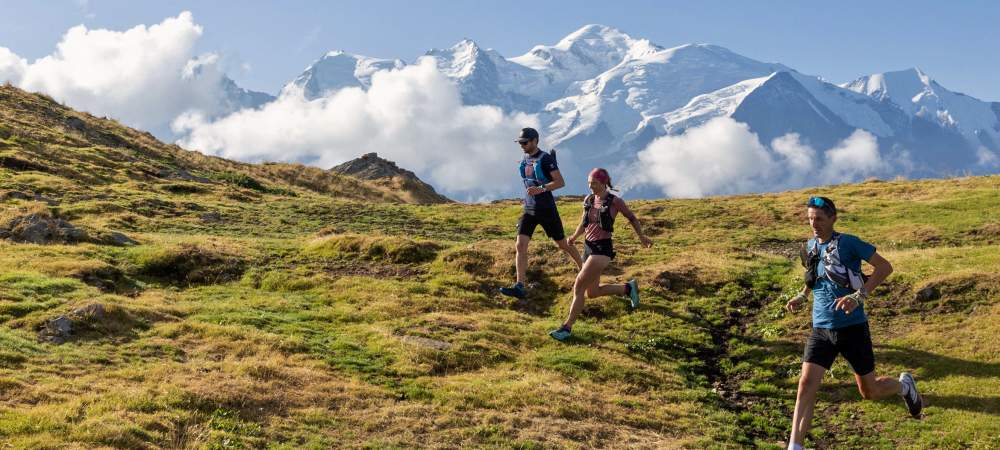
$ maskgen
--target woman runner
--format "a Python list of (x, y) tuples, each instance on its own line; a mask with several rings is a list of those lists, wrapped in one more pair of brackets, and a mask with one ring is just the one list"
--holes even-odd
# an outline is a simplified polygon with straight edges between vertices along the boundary
[(550, 336), (559, 341), (563, 341), (570, 337), (572, 327), (584, 305), (584, 296), (591, 298), (608, 295), (623, 295), (629, 298), (632, 309), (639, 305), (639, 294), (636, 280), (629, 280), (626, 284), (603, 285), (599, 284), (601, 274), (615, 256), (611, 239), (615, 215), (620, 213), (628, 219), (644, 247), (649, 248), (653, 242), (643, 234), (638, 220), (622, 199), (612, 194), (609, 190), (613, 188), (608, 172), (602, 168), (595, 168), (589, 173), (588, 180), (592, 194), (586, 197), (580, 225), (568, 240), (569, 245), (574, 245), (577, 238), (584, 234), (585, 242), (584, 263), (574, 283), (574, 296), (567, 319), (560, 328), (550, 332)]

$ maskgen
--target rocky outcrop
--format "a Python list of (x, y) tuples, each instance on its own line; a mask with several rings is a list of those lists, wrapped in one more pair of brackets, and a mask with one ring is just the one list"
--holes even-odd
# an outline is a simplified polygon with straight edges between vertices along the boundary
[(416, 203), (447, 203), (452, 201), (448, 198), (437, 193), (433, 187), (419, 179), (413, 172), (399, 167), (393, 162), (380, 157), (373, 152), (331, 168), (331, 171), (374, 183), (390, 190), (397, 194), (405, 193), (404, 197), (408, 197)]

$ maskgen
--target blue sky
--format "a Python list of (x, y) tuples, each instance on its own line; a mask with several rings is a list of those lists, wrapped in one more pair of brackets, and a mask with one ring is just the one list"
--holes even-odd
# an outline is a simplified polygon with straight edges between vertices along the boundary
[(806, 73), (819, 75), (838, 83), (869, 73), (919, 67), (947, 88), (990, 101), (1000, 101), (1000, 1), (933, 2), (929, 1), (829, 2), (770, 1), (766, 2), (568, 1), (329, 1), (201, 1), (141, 2), (118, 0), (68, 0), (22, 1), (0, 0), (0, 45), (30, 60), (52, 53), (63, 32), (74, 25), (121, 30), (140, 24), (152, 25), (187, 9), (205, 30), (198, 51), (221, 53), (231, 76), (245, 87), (274, 93), (316, 58), (332, 48), (375, 57), (396, 57), (410, 61), (431, 48), (448, 47), (466, 36), (509, 57), (525, 53), (535, 44), (551, 44), (586, 23), (601, 23), (667, 47), (693, 42), (715, 43), (754, 59), (782, 63)]

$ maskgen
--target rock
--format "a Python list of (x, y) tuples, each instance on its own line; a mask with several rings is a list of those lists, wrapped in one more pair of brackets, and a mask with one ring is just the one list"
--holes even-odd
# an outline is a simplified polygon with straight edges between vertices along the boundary
[(65, 124), (68, 128), (79, 131), (83, 132), (87, 131), (86, 123), (81, 119), (77, 117), (70, 116), (65, 120)]
[(921, 289), (916, 293), (915, 298), (916, 301), (923, 302), (934, 300), (940, 298), (940, 291), (934, 286), (928, 286)]
[(46, 214), (35, 213), (25, 215), (13, 218), (3, 227), (4, 231), (0, 235), (7, 239), (17, 242), (40, 244), (61, 243), (75, 243), (89, 240), (89, 236), (85, 230), (78, 228), (63, 220), (54, 218)]
[(22, 192), (16, 191), (8, 191), (0, 194), (0, 201), (3, 201), (11, 199), (28, 200), (33, 198), (33, 196)]
[(412, 172), (399, 168), (394, 162), (378, 157), (377, 153), (372, 152), (355, 159), (334, 167), (330, 170), (340, 173), (353, 176), (360, 179), (369, 180), (384, 178), (391, 178), (395, 176), (406, 176), (416, 178)]
[(175, 169), (163, 168), (153, 175), (159, 178), (176, 179), (201, 183), (212, 183), (213, 180), (204, 177), (200, 177), (192, 175), (184, 169)]
[(208, 223), (218, 223), (223, 221), (221, 214), (217, 212), (210, 212), (204, 213), (199, 215), (199, 219), (203, 222)]
[(12, 220), (9, 225), (11, 232), (11, 237), (17, 241), (29, 243), (42, 244), (51, 242), (55, 236), (55, 223), (50, 219), (40, 215), (33, 214), (28, 216), (18, 217)]
[(445, 351), (451, 348), (452, 344), (450, 343), (434, 339), (417, 336), (402, 336), (401, 339), (405, 342), (422, 347), (440, 351)]
[(36, 192), (33, 197), (33, 200), (40, 202), (43, 202), (51, 206), (54, 206), (59, 205), (60, 202), (56, 200), (48, 198)]
[(61, 240), (65, 242), (82, 242), (87, 241), (89, 237), (86, 231), (76, 227), (62, 220), (57, 220), (57, 231)]
[(126, 246), (137, 245), (138, 242), (119, 232), (112, 232), (108, 234), (107, 242), (113, 245), (120, 246)]
[(94, 303), (77, 309), (73, 311), (72, 315), (82, 319), (91, 320), (100, 320), (104, 319), (106, 311), (103, 305), (98, 303)]
[(56, 344), (61, 344), (65, 342), (70, 338), (73, 328), (73, 322), (68, 318), (64, 316), (58, 316), (45, 324), (39, 332), (39, 340)]

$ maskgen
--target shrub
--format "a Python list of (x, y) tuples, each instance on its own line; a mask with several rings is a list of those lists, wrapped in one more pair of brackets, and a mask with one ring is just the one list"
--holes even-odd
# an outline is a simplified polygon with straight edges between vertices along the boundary
[(225, 248), (217, 244), (182, 243), (182, 244), (163, 247), (137, 247), (129, 253), (132, 265), (128, 270), (133, 274), (157, 278), (173, 283), (185, 285), (200, 284), (213, 284), (227, 282), (240, 278), (246, 269), (248, 262), (244, 256), (231, 249)]
[(428, 241), (416, 241), (401, 237), (379, 236), (366, 236), (350, 234), (340, 234), (318, 239), (307, 245), (305, 252), (315, 256), (334, 259), (361, 259), (373, 261), (381, 261), (400, 264), (421, 263), (433, 260), (441, 246)]

